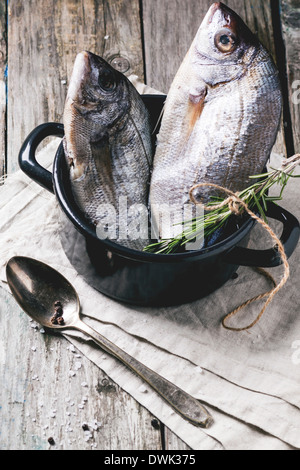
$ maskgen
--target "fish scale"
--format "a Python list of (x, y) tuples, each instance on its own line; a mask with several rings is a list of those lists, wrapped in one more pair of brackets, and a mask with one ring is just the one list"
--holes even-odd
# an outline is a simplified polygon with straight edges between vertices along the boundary
[[(250, 176), (258, 174), (262, 172), (268, 160), (278, 132), (282, 108), (282, 100), (278, 72), (269, 54), (239, 17), (230, 9), (220, 2), (215, 2), (207, 13), (186, 56), (177, 73), (168, 93), (155, 152), (149, 197), (152, 223), (157, 229), (157, 239), (167, 238), (159, 225), (160, 218), (167, 214), (161, 210), (161, 204), (168, 204), (176, 220), (183, 220), (184, 213), (183, 203), (190, 204), (189, 191), (195, 184), (208, 183), (216, 184), (236, 192), (245, 189), (251, 182)], [(216, 190), (205, 188), (197, 191), (196, 197), (207, 202)]]

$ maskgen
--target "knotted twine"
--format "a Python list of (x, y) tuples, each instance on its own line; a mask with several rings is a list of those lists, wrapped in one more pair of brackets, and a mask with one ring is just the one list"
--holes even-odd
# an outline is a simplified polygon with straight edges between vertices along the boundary
[[(222, 324), (225, 329), (238, 332), (248, 330), (257, 324), (276, 295), (286, 283), (290, 274), (290, 270), (286, 254), (282, 243), (267, 223), (250, 210), (247, 204), (239, 197), (239, 193), (235, 193), (221, 186), (209, 183), (201, 183), (192, 187), (189, 192), (190, 200), (197, 205), (202, 204), (205, 211), (211, 211), (220, 209), (227, 205), (229, 209), (234, 215), (241, 215), (241, 208), (243, 209), (268, 232), (274, 242), (279, 253), (284, 267), (284, 272), (281, 280), (279, 284), (277, 284), (273, 277), (268, 272), (261, 268), (257, 268), (257, 270), (267, 277), (272, 282), (274, 286), (272, 289), (245, 302), (224, 317)], [(226, 324), (227, 320), (234, 316), (243, 309), (254, 302), (267, 298), (268, 298), (263, 308), (255, 320), (246, 327), (238, 328), (231, 327)], [(193, 192), (197, 189), (203, 187), (211, 187), (229, 194), (228, 198), (221, 202), (220, 204), (212, 206), (206, 206), (195, 199)]]

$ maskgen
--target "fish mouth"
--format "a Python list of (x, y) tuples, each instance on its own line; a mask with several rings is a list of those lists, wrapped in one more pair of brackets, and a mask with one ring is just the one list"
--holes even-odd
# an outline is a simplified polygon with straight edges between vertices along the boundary
[(235, 12), (221, 2), (214, 2), (210, 8), (203, 22), (205, 26), (207, 26), (214, 22), (220, 27), (230, 28), (235, 34), (239, 31), (236, 30), (238, 29), (237, 24), (239, 18)]
[(211, 6), (208, 12), (208, 19), (209, 23), (212, 19), (212, 18), (216, 12), (217, 11), (221, 9), (226, 6), (221, 2), (214, 2)]
[(72, 80), (71, 81), (68, 89), (68, 93), (67, 97), (74, 102), (82, 100), (82, 84), (87, 81), (91, 71), (90, 52), (84, 51), (77, 54), (74, 64), (72, 76)]

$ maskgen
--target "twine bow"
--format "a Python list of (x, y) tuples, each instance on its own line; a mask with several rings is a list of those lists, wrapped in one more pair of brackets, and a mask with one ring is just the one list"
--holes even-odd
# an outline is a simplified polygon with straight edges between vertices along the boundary
[[(204, 210), (209, 211), (217, 210), (227, 205), (233, 214), (238, 215), (244, 210), (267, 231), (274, 242), (279, 253), (284, 267), (284, 273), (280, 283), (278, 285), (273, 277), (268, 272), (261, 268), (256, 269), (271, 281), (274, 287), (266, 293), (257, 296), (247, 301), (231, 312), (222, 320), (222, 324), (225, 329), (238, 332), (248, 330), (258, 323), (269, 305), (275, 296), (286, 283), (290, 274), (290, 270), (286, 254), (282, 243), (267, 223), (257, 216), (254, 212), (250, 210), (247, 204), (235, 193), (223, 187), (214, 184), (206, 183), (201, 183), (192, 187), (189, 192), (190, 200), (197, 205), (201, 204), (204, 208)], [(241, 328), (236, 328), (227, 326), (226, 322), (244, 308), (256, 301), (264, 299), (266, 297), (268, 297), (267, 301), (256, 319), (248, 326)], [(228, 198), (223, 201), (219, 204), (214, 206), (206, 206), (195, 199), (194, 192), (197, 188), (211, 187), (228, 194)]]

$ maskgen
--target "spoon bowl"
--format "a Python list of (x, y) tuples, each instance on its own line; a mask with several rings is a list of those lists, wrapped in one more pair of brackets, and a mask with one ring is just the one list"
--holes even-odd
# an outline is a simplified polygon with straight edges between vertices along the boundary
[[(15, 256), (8, 261), (6, 268), (7, 281), (12, 293), (20, 306), (27, 314), (46, 329), (55, 332), (70, 329), (76, 329), (87, 335), (103, 350), (120, 361), (146, 382), (179, 414), (194, 425), (206, 428), (212, 424), (212, 417), (199, 401), (135, 359), (81, 320), (80, 315), (80, 303), (79, 298), (73, 286), (60, 273), (49, 266), (35, 259), (19, 256)], [(62, 325), (53, 323), (53, 318), (56, 302), (61, 303), (63, 323)]]
[[(12, 293), (23, 310), (33, 319), (44, 327), (54, 329), (64, 329), (76, 324), (79, 317), (80, 307), (80, 302), (76, 291), (66, 278), (49, 266), (34, 259), (18, 256), (11, 258), (7, 264), (6, 271), (7, 280)], [(52, 324), (51, 319), (55, 310), (54, 302), (58, 301), (62, 304), (63, 310), (64, 325)]]

